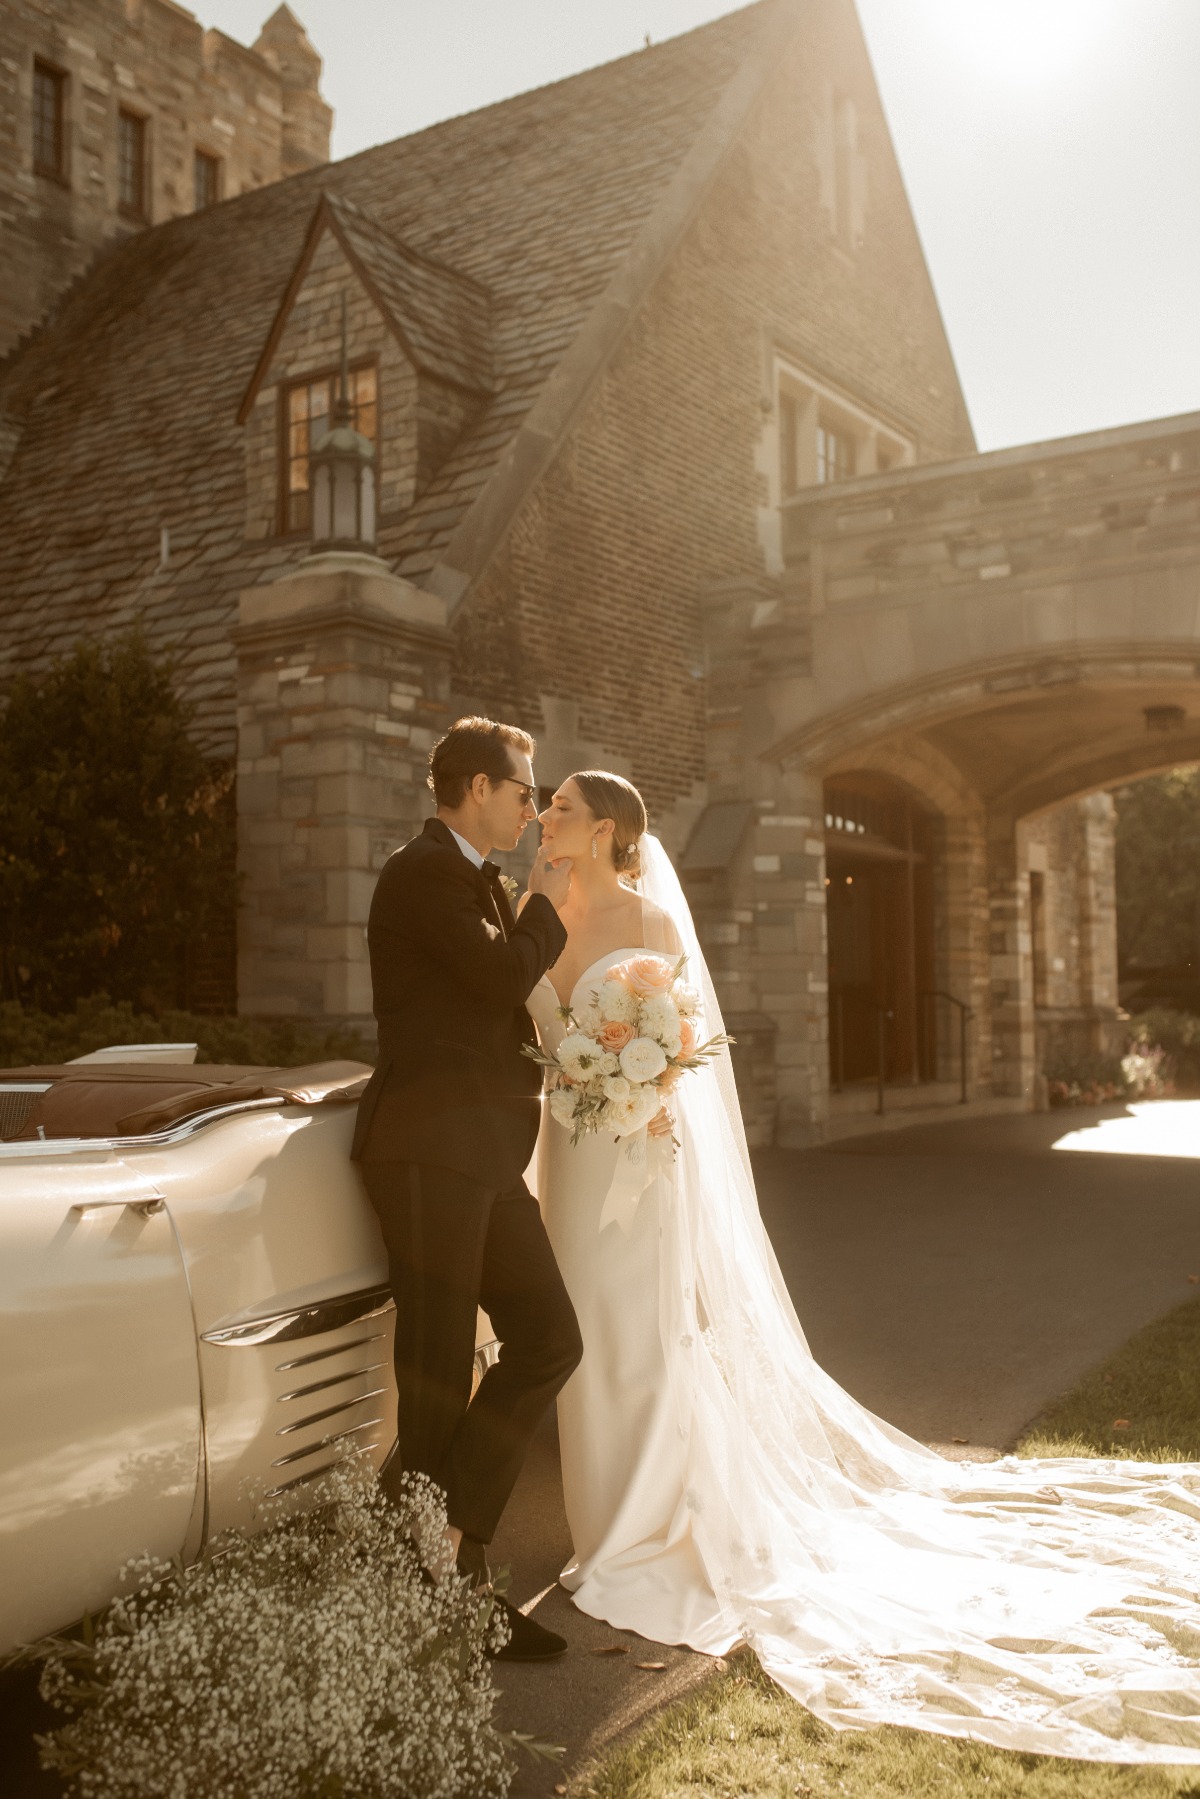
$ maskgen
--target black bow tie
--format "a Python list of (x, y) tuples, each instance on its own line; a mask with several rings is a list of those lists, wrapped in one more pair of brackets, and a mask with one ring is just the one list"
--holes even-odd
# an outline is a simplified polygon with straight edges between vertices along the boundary
[(488, 860), (484, 860), (480, 866), (480, 871), (488, 882), (494, 886), (501, 881), (502, 875), (499, 866)]

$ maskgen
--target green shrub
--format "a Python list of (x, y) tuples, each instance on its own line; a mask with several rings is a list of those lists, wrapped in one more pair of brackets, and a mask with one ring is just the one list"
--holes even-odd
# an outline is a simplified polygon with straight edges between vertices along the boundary
[(49, 1014), (11, 1002), (0, 1002), (0, 1068), (58, 1064), (106, 1046), (123, 1043), (197, 1042), (199, 1062), (292, 1068), (320, 1061), (349, 1059), (373, 1062), (374, 1052), (353, 1030), (320, 1028), (301, 1020), (203, 1016), (169, 1009), (154, 1016), (136, 1012), (128, 1001), (112, 1002), (106, 994), (79, 1001), (71, 1012)]
[(172, 666), (152, 657), (142, 637), (134, 632), (102, 642), (84, 641), (40, 676), (19, 676), (11, 685), (0, 721), (0, 998), (56, 1010), (101, 991), (151, 1010), (186, 1002), (194, 965), (209, 943), (228, 940), (236, 891), (233, 767), (207, 761), (190, 734), (191, 712), (175, 691)]

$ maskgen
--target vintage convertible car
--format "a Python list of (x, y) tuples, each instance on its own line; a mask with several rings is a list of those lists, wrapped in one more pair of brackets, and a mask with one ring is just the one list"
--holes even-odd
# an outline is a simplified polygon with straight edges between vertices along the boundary
[[(60, 1067), (0, 1071), (0, 1651), (69, 1624), (111, 1597), (120, 1565), (142, 1551), (192, 1558), (216, 1531), (251, 1519), (255, 1494), (302, 1490), (352, 1444), (382, 1464), (394, 1442), (393, 1308), (380, 1232), (348, 1153), (366, 1066), (348, 1061), (287, 1070), (187, 1066), (195, 1046), (128, 1046)], [(477, 1373), (497, 1351), (481, 1313)]]

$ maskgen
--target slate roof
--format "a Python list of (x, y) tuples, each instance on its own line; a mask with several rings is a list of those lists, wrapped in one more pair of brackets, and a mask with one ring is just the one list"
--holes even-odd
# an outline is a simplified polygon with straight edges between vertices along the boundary
[[(373, 218), (345, 197), (324, 193), (318, 203), (291, 286), (298, 286), (310, 253), (325, 229), (331, 229), (414, 366), (472, 393), (485, 393), (493, 388), (489, 294), (481, 284), (422, 255), (383, 230)], [(275, 334), (273, 329), (238, 415), (246, 417), (254, 394), (271, 361)], [(293, 298), (290, 288), (277, 313), (276, 327), (283, 327)]]
[[(152, 636), (176, 643), (210, 743), (233, 749), (233, 625), (239, 589), (279, 573), (303, 553), (302, 545), (244, 541), (244, 462), (237, 414), (323, 191), (342, 201), (337, 218), (396, 310), (427, 312), (412, 286), (418, 257), (479, 285), (490, 297), (492, 399), (405, 520), (379, 548), (402, 573), (419, 582), (484, 484), (755, 43), (776, 0), (759, 3), (659, 46), (141, 233), (112, 248), (64, 301), (52, 323), (0, 366), (0, 451), (20, 424), (20, 438), (0, 487), (0, 688), (14, 667), (66, 648), (80, 635), (143, 617)], [(160, 529), (170, 530), (170, 558), (160, 566)], [(458, 354), (435, 340), (429, 324), (429, 354)]]

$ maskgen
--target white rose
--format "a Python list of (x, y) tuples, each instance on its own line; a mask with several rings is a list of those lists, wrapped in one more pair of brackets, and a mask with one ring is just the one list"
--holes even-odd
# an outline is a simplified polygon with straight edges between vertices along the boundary
[(633, 1090), (629, 1081), (623, 1076), (619, 1074), (613, 1074), (604, 1080), (604, 1091), (606, 1098), (611, 1101), (622, 1101), (628, 1099)]
[(550, 1090), (548, 1100), (551, 1113), (555, 1120), (565, 1126), (571, 1126), (574, 1121), (575, 1095), (567, 1087), (557, 1087)]
[(663, 1072), (667, 1065), (667, 1057), (661, 1045), (651, 1037), (640, 1036), (633, 1039), (620, 1053), (619, 1060), (622, 1073), (632, 1082), (641, 1083), (653, 1080)]
[(607, 980), (602, 983), (595, 994), (595, 1002), (601, 1017), (606, 1022), (618, 1021), (635, 1024), (638, 1016), (638, 999), (622, 982)]
[(559, 1065), (570, 1080), (585, 1081), (599, 1071), (604, 1071), (604, 1065), (607, 1054), (595, 1040), (579, 1032), (573, 1032), (563, 1038), (557, 1053)]
[(697, 990), (683, 981), (678, 981), (673, 990), (673, 997), (679, 1013), (684, 1016), (691, 1016), (697, 1012), (700, 1004), (700, 996)]
[(610, 1101), (605, 1109), (605, 1122), (608, 1129), (619, 1135), (630, 1135), (648, 1124), (661, 1108), (661, 1096), (652, 1086), (642, 1086), (632, 1090), (627, 1099)]

